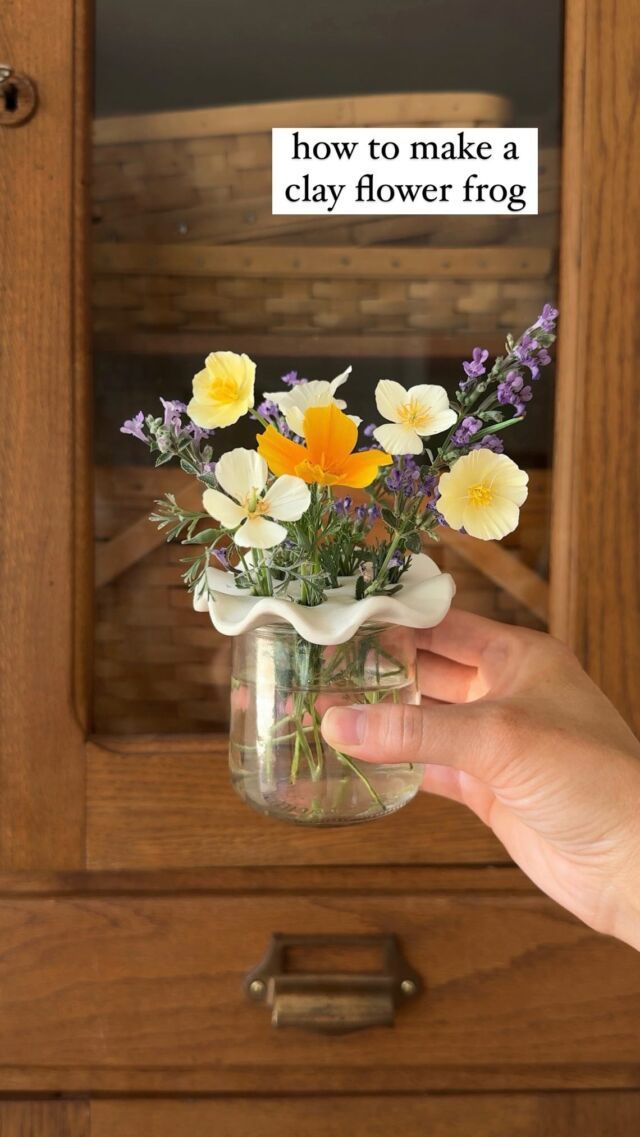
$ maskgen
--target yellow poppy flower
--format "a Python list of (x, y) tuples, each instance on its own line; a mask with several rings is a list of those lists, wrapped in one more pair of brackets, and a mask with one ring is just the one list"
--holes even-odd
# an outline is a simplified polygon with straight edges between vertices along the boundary
[(193, 397), (187, 408), (187, 413), (194, 423), (204, 429), (223, 427), (233, 424), (254, 405), (255, 364), (247, 355), (224, 351), (209, 353), (205, 361), (205, 368), (193, 377)]
[(440, 495), (435, 506), (452, 529), (463, 529), (470, 535), (482, 540), (499, 540), (517, 527), (520, 507), (527, 498), (528, 475), (505, 455), (496, 453), (486, 448), (480, 448), (459, 458), (449, 471), (440, 477), (438, 486)]
[(354, 488), (363, 488), (374, 482), (380, 467), (392, 463), (392, 457), (383, 451), (375, 450), (353, 453), (358, 433), (356, 424), (335, 405), (307, 408), (304, 417), (304, 434), (306, 446), (284, 437), (270, 425), (263, 434), (258, 436), (258, 451), (265, 459), (274, 475), (294, 475), (309, 484), (338, 485)]

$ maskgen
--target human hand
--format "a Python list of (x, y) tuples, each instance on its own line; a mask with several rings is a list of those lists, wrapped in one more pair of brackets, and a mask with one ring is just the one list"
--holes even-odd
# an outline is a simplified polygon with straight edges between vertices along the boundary
[(547, 894), (596, 930), (619, 936), (640, 950), (640, 745), (617, 711), (581, 668), (572, 652), (549, 635), (501, 624), (454, 609), (440, 626), (417, 633), (419, 686), (423, 697), (422, 706), (384, 704), (328, 710), (321, 725), (326, 741), (355, 758), (380, 763), (416, 762), (425, 764), (422, 789), (466, 804), (492, 829), (517, 864)]

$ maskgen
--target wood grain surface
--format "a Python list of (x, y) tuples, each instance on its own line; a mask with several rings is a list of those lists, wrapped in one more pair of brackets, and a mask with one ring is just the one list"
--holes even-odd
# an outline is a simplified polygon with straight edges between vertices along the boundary
[(365, 1096), (341, 1095), (334, 1100), (312, 1094), (299, 1098), (247, 1097), (154, 1099), (105, 1098), (58, 1101), (3, 1100), (0, 1104), (0, 1134), (4, 1137), (192, 1137), (284, 1137), (299, 1133), (307, 1137), (386, 1137), (400, 1133), (414, 1137), (542, 1137), (632, 1137), (640, 1123), (640, 1093), (618, 1091), (601, 1095), (585, 1092), (527, 1094), (523, 1093), (453, 1095), (383, 1094)]
[(246, 245), (240, 250), (227, 245), (135, 244), (108, 244), (95, 245), (92, 258), (94, 272), (107, 275), (146, 274), (152, 275), (217, 276), (237, 278), (262, 277), (273, 273), (285, 277), (343, 278), (352, 279), (376, 277), (414, 278), (418, 280), (485, 278), (489, 280), (517, 278), (538, 278), (549, 274), (553, 259), (550, 249), (523, 247), (498, 247), (419, 249), (391, 248), (313, 248), (292, 246), (285, 249)]
[[(130, 896), (4, 900), (0, 905), (0, 993), (0, 1080), (5, 1089), (28, 1077), (31, 1088), (45, 1091), (52, 1077), (60, 1090), (86, 1089), (180, 1091), (344, 1091), (372, 1092), (383, 1082), (386, 1090), (454, 1090), (600, 1086), (639, 1087), (640, 959), (632, 950), (587, 930), (544, 899), (529, 897), (322, 895), (284, 897), (267, 893), (249, 896)], [(249, 1003), (242, 990), (243, 975), (261, 959), (273, 931), (333, 934), (395, 932), (411, 965), (423, 976), (425, 992), (398, 1011), (396, 1026), (335, 1038), (272, 1029), (266, 1008)]]
[(91, 1137), (141, 1137), (144, 1133), (159, 1137), (279, 1137), (345, 1137), (400, 1137), (543, 1137), (632, 1137), (640, 1125), (640, 1094), (616, 1093), (604, 1095), (568, 1093), (531, 1095), (523, 1094), (448, 1096), (399, 1096), (341, 1097), (332, 1102), (325, 1097), (310, 1096), (301, 1099), (199, 1100), (162, 1102), (115, 1100), (91, 1103)]
[(568, 5), (565, 98), (565, 128), (560, 304), (562, 308), (556, 421), (551, 603), (552, 629), (575, 648), (590, 673), (635, 727), (640, 731), (640, 527), (637, 520), (640, 497), (640, 386), (638, 381), (640, 265), (640, 215), (637, 186), (640, 181), (640, 3), (636, 0), (574, 0)]
[(0, 724), (0, 863), (4, 869), (69, 868), (83, 864), (83, 787), (88, 665), (86, 657), (90, 561), (86, 506), (90, 495), (86, 458), (86, 406), (89, 391), (83, 349), (86, 333), (85, 310), (79, 299), (87, 286), (83, 278), (85, 195), (82, 184), (86, 168), (81, 144), (86, 131), (86, 40), (82, 12), (71, 0), (52, 5), (13, 0), (1, 15), (0, 56), (36, 80), (40, 98), (36, 116), (17, 129), (2, 128), (0, 170), (0, 296), (0, 365), (11, 406), (11, 423), (0, 450), (3, 508), (0, 556)]
[[(224, 753), (207, 739), (103, 740), (88, 747), (88, 824), (85, 847), (85, 745), (90, 699), (90, 616), (87, 441), (88, 386), (85, 363), (85, 248), (86, 3), (11, 0), (1, 22), (0, 55), (35, 78), (42, 102), (26, 127), (2, 134), (0, 248), (4, 286), (0, 308), (0, 364), (16, 396), (2, 452), (0, 839), (0, 1128), (1, 1137), (91, 1137), (220, 1135), (279, 1132), (339, 1133), (429, 1132), (430, 1137), (633, 1137), (640, 1127), (636, 1089), (640, 1086), (640, 963), (633, 951), (589, 931), (532, 891), (485, 828), (454, 805), (424, 798), (384, 825), (334, 834), (301, 835), (251, 815), (228, 787)], [(634, 188), (638, 182), (638, 57), (640, 38), (639, 0), (568, 0), (563, 295), (553, 589), (554, 628), (576, 646), (592, 673), (631, 718), (638, 705), (638, 344), (639, 222)], [(240, 986), (244, 975), (260, 959), (273, 932), (396, 932), (427, 990), (399, 1013), (396, 1027), (333, 1040), (274, 1031), (264, 1008), (248, 1004)], [(550, 266), (503, 248), (500, 264), (453, 247), (442, 255), (356, 249), (350, 273), (359, 280), (376, 253), (376, 270), (391, 282), (408, 270), (440, 281), (453, 270), (471, 276), (538, 276)], [(154, 249), (128, 248), (106, 273), (216, 273), (220, 249), (198, 268), (178, 245), (153, 266)], [(328, 282), (335, 275), (340, 250), (308, 249), (302, 264), (295, 244), (284, 253), (293, 280), (312, 267)], [(240, 270), (233, 249), (233, 273), (250, 282), (268, 267), (270, 251), (258, 245)], [(105, 1100), (8, 1100), (8, 1094), (105, 1094)], [(212, 129), (193, 112), (192, 137)], [(157, 1094), (162, 1101), (123, 1099), (124, 1094)], [(152, 120), (137, 126), (153, 138)]]
[(0, 1102), (0, 1137), (90, 1137), (91, 1128), (89, 1103), (87, 1101), (5, 1100)]
[(87, 823), (87, 862), (92, 869), (136, 869), (268, 865), (387, 865), (508, 863), (509, 859), (503, 847), (483, 824), (461, 805), (423, 794), (402, 811), (373, 826), (357, 826), (336, 830), (305, 829), (278, 823), (254, 813), (239, 799), (228, 780), (226, 738), (212, 737), (110, 738), (101, 745), (88, 745)]
[(172, 869), (106, 870), (36, 874), (11, 872), (0, 874), (0, 896), (5, 898), (74, 896), (78, 898), (105, 895), (199, 894), (203, 893), (248, 895), (265, 892), (305, 894), (309, 892), (360, 894), (369, 890), (379, 895), (390, 893), (441, 894), (453, 895), (461, 893), (498, 896), (539, 895), (537, 888), (520, 870), (511, 864), (474, 866), (456, 865), (272, 865), (256, 863), (248, 866), (226, 867), (222, 873), (218, 867)]

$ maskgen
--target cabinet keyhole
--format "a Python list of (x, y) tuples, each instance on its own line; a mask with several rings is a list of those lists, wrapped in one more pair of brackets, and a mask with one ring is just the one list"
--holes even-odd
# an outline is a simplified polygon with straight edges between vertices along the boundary
[(6, 113), (15, 113), (18, 108), (18, 88), (16, 84), (12, 83), (8, 83), (3, 86), (2, 93), (4, 104), (4, 109)]

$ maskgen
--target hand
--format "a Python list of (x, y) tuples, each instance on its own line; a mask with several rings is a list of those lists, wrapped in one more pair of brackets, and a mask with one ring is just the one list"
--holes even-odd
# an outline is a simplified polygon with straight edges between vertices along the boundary
[(321, 726), (327, 742), (357, 759), (383, 763), (414, 762), (425, 764), (422, 789), (466, 804), (491, 828), (514, 860), (543, 891), (596, 930), (614, 934), (640, 949), (640, 744), (605, 696), (586, 675), (571, 652), (548, 635), (508, 626), (454, 609), (439, 627), (417, 633), (419, 686), (423, 697), (422, 706), (384, 704), (328, 710)]

